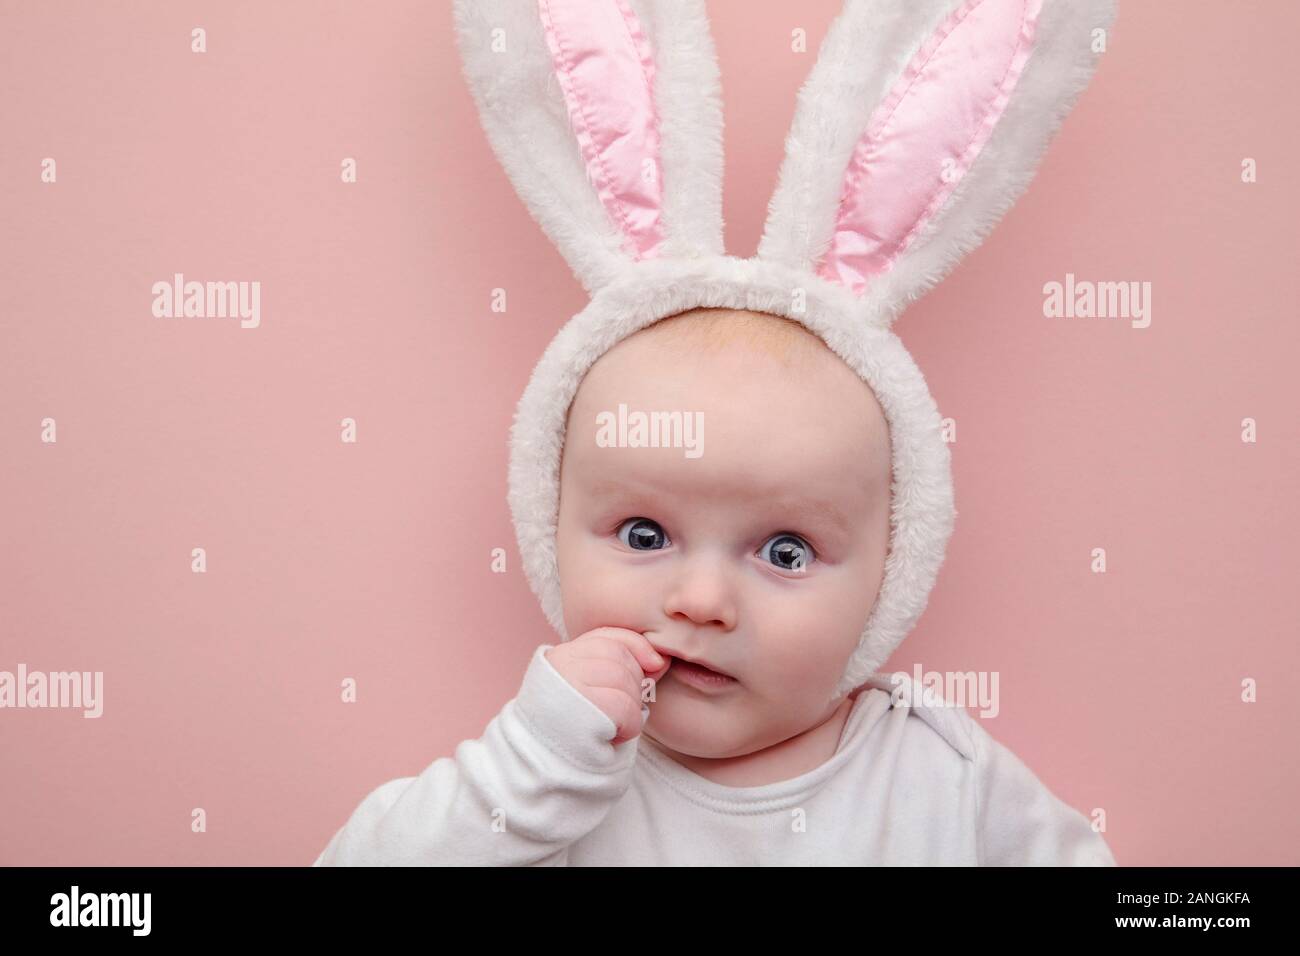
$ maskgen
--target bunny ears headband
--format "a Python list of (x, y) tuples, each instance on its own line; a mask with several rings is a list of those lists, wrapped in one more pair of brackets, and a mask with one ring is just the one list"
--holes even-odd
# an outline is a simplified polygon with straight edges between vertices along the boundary
[(950, 459), (938, 410), (920, 371), (890, 326), (907, 303), (926, 292), (981, 241), (1029, 183), (1042, 152), (1094, 72), (1096, 35), (1113, 21), (1115, 0), (849, 0), (832, 24), (799, 96), (758, 252), (748, 260), (725, 255), (722, 240), (722, 116), (718, 69), (703, 0), (455, 0), (455, 26), (465, 74), (490, 143), (519, 195), (592, 298), (587, 306), (560, 329), (534, 370), (517, 409), (510, 439), (509, 502), (526, 575), (551, 625), (566, 640), (555, 551), (560, 466), (567, 410), (587, 369), (615, 343), (662, 318), (698, 307), (743, 309), (783, 316), (814, 332), (872, 388), (889, 422), (892, 450), (890, 545), (878, 599), (835, 693), (837, 697), (870, 680), (911, 628), (928, 601), (955, 520)]

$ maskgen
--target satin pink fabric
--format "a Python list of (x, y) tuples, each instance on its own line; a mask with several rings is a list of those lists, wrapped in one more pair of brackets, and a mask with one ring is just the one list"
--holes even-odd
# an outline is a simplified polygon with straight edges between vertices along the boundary
[(920, 49), (870, 119), (847, 167), (833, 238), (817, 274), (861, 294), (874, 277), (889, 271), (926, 222), (937, 212), (975, 160), (999, 120), (1030, 55), (1042, 0), (969, 0), (947, 17)]
[(662, 186), (658, 118), (653, 95), (655, 70), (652, 52), (637, 17), (625, 0), (594, 2), (590, 0), (539, 0), (539, 10), (546, 38), (588, 174), (600, 200), (625, 237), (625, 247), (634, 260), (657, 256), (661, 235)]

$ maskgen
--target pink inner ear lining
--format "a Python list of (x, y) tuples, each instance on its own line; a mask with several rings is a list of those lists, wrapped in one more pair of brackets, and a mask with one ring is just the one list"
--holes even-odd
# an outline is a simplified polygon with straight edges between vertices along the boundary
[(662, 198), (659, 120), (654, 101), (655, 68), (652, 51), (638, 18), (625, 0), (597, 3), (586, 0), (538, 0), (542, 25), (590, 181), (608, 214), (624, 235), (627, 252), (636, 260), (657, 257), (662, 239), (661, 220)]
[[(921, 47), (871, 117), (846, 169), (834, 234), (817, 272), (861, 295), (873, 277), (889, 271), (967, 173), (1001, 117), (1030, 56), (1041, 0), (969, 0), (947, 17)], [(933, 170), (933, 176), (917, 175), (917, 170)], [(944, 170), (943, 160), (954, 160), (950, 170)]]

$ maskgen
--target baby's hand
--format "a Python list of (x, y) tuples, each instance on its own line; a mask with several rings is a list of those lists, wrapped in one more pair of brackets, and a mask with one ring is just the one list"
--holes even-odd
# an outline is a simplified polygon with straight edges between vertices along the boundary
[(545, 652), (548, 661), (567, 681), (611, 719), (618, 727), (612, 745), (637, 737), (642, 730), (642, 682), (646, 677), (656, 681), (668, 672), (673, 659), (661, 657), (642, 633), (620, 627), (598, 627), (557, 645)]

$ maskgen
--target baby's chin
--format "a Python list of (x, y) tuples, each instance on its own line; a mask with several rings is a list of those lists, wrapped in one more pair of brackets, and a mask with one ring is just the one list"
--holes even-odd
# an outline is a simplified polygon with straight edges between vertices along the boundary
[(715, 741), (702, 739), (698, 730), (685, 734), (672, 733), (651, 727), (649, 720), (641, 735), (651, 739), (655, 744), (676, 754), (695, 758), (716, 760), (747, 755), (761, 749), (757, 744), (749, 744), (729, 747)]
[(682, 700), (675, 689), (659, 691), (656, 702), (650, 704), (650, 714), (642, 733), (661, 746), (683, 755), (707, 759), (719, 759), (746, 755), (763, 748), (751, 737), (752, 724), (739, 709), (729, 707), (718, 701)]

